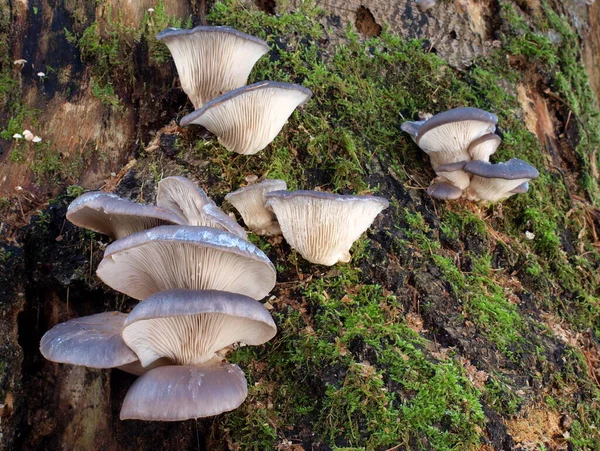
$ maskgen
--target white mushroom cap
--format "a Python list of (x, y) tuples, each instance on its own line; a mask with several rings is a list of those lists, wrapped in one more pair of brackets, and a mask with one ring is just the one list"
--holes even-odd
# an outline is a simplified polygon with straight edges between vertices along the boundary
[(34, 137), (33, 133), (29, 130), (24, 130), (23, 133), (23, 137), (24, 137), (26, 141), (31, 141), (35, 138)]
[(272, 180), (268, 179), (261, 182), (244, 187), (228, 194), (225, 197), (240, 213), (247, 227), (256, 234), (269, 236), (281, 234), (281, 230), (273, 212), (266, 209), (265, 204), (264, 194), (271, 191), (286, 190), (287, 188), (286, 182), (282, 180)]
[(97, 191), (85, 193), (73, 201), (68, 207), (66, 218), (75, 225), (101, 233), (117, 239), (130, 235), (136, 232), (162, 225), (179, 224), (183, 221), (176, 215), (170, 211), (153, 205), (140, 204), (123, 199), (114, 194)]
[(447, 164), (438, 166), (435, 170), (436, 174), (448, 182), (459, 188), (461, 191), (465, 189), (469, 186), (470, 182), (470, 175), (463, 170), (464, 167), (467, 162), (465, 161), (455, 163)]
[(197, 109), (201, 108), (206, 102), (223, 94), (246, 84), (250, 72), (258, 59), (270, 50), (266, 42), (260, 39), (227, 27), (198, 26), (192, 29), (182, 29), (172, 28), (162, 31), (155, 38), (164, 42), (168, 47), (174, 59), (183, 89)]
[(261, 303), (244, 295), (212, 290), (170, 290), (151, 295), (132, 310), (124, 326), (122, 335), (125, 342), (138, 356), (143, 366), (147, 366), (161, 358), (168, 358), (171, 363), (182, 365), (198, 365), (203, 364), (217, 357), (215, 353), (235, 343), (239, 342), (251, 345), (259, 345), (271, 339), (276, 333), (276, 326), (268, 311)]
[(360, 196), (338, 195), (313, 191), (276, 191), (265, 194), (266, 205), (273, 209), (279, 222), (285, 240), (307, 260), (314, 263), (330, 266), (338, 262), (348, 262), (352, 259), (349, 251), (352, 245), (368, 228), (380, 212), (389, 206), (388, 201), (380, 197), (370, 196)]
[(157, 292), (172, 289), (211, 289), (243, 294), (258, 299), (263, 298), (275, 285), (276, 274), (273, 265), (265, 254), (252, 244), (230, 233), (212, 228), (188, 226), (163, 226), (136, 233), (114, 242), (106, 248), (104, 258), (98, 267), (97, 274), (107, 285), (136, 299), (141, 300)]
[(175, 176), (162, 179), (158, 184), (157, 196), (156, 201), (158, 206), (174, 212), (184, 220), (180, 223), (195, 226), (205, 226), (225, 230), (236, 235), (245, 240), (247, 239), (247, 234), (239, 224), (220, 209), (215, 204), (197, 185), (185, 177)]
[(40, 351), (45, 358), (54, 362), (85, 366), (93, 368), (112, 368), (135, 363), (138, 359), (135, 353), (122, 341), (121, 332), (127, 315), (119, 312), (106, 312), (74, 319), (57, 325), (45, 333), (41, 340)]
[(195, 418), (207, 417), (233, 410), (240, 406), (247, 397), (247, 384), (243, 371), (236, 365), (223, 363), (201, 366), (166, 366), (151, 370), (136, 380), (129, 390), (124, 400), (120, 415), (120, 420), (131, 419), (158, 421), (180, 421)]
[(491, 133), (482, 136), (472, 142), (468, 149), (469, 154), (473, 160), (479, 160), (483, 161), (488, 162), (491, 155), (495, 153), (501, 142), (501, 138), (497, 135), (493, 133)]
[(220, 143), (229, 150), (240, 154), (249, 155), (254, 154), (265, 148), (277, 135), (282, 129), (289, 117), (298, 106), (308, 101), (313, 94), (310, 90), (299, 85), (269, 81), (263, 81), (234, 90), (210, 101), (201, 108), (182, 118), (181, 126), (191, 124), (202, 125), (218, 137)]
[(479, 137), (495, 131), (497, 120), (496, 115), (474, 108), (457, 108), (436, 115), (425, 121), (421, 126), (419, 121), (402, 125), (413, 137), (416, 131), (415, 141), (420, 148), (430, 156), (432, 166), (435, 170), (437, 166), (464, 161), (469, 161), (471, 158), (468, 151), (470, 144)]
[(467, 190), (467, 197), (471, 200), (481, 200), (491, 202), (495, 202), (506, 198), (522, 189), (522, 185), (530, 180), (537, 178), (540, 175), (536, 168), (524, 161), (519, 159), (512, 159), (504, 163), (493, 164), (477, 160), (473, 160), (465, 165), (464, 170), (473, 175), (470, 186)]

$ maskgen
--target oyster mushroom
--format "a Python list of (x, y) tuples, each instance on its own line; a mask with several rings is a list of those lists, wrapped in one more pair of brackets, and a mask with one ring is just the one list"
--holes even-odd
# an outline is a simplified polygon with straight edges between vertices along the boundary
[(372, 196), (362, 196), (340, 195), (311, 191), (274, 191), (265, 194), (266, 206), (273, 209), (280, 225), (285, 240), (307, 260), (313, 263), (331, 266), (338, 262), (348, 262), (352, 259), (349, 251), (352, 245), (372, 223), (378, 214), (389, 206), (388, 201), (380, 197)]
[(157, 40), (162, 41), (167, 45), (174, 59), (183, 90), (188, 96), (197, 110), (207, 102), (227, 92), (245, 85), (250, 72), (258, 59), (270, 50), (266, 42), (253, 36), (242, 33), (232, 28), (217, 26), (199, 26), (192, 29), (169, 28), (161, 32), (156, 36)]
[(181, 126), (192, 124), (201, 125), (217, 136), (220, 143), (229, 150), (240, 154), (249, 155), (254, 154), (265, 148), (279, 133), (295, 109), (309, 100), (312, 95), (310, 90), (299, 85), (269, 81), (264, 81), (236, 89), (212, 100), (199, 109), (182, 118)]

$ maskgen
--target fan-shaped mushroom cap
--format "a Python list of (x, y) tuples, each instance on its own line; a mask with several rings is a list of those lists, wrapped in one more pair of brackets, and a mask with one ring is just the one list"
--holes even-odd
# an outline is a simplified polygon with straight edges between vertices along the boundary
[(197, 109), (201, 108), (206, 102), (223, 94), (246, 84), (250, 72), (258, 59), (270, 50), (266, 42), (253, 36), (242, 33), (234, 29), (226, 27), (199, 26), (192, 29), (182, 29), (172, 28), (164, 30), (156, 36), (157, 40), (163, 41), (168, 47), (173, 57), (181, 82), (182, 88)]
[(447, 164), (438, 166), (435, 170), (436, 174), (444, 179), (443, 181), (447, 181), (454, 185), (462, 190), (466, 189), (470, 183), (470, 175), (466, 173), (463, 169), (467, 162), (465, 161), (455, 163)]
[(152, 421), (180, 421), (194, 418), (207, 417), (236, 409), (243, 403), (247, 396), (247, 383), (243, 371), (236, 365), (225, 363), (218, 363), (205, 366), (167, 366), (151, 370), (136, 380), (129, 390), (124, 400), (120, 414), (120, 420), (132, 419)]
[(41, 340), (40, 351), (45, 358), (54, 362), (85, 366), (93, 368), (112, 368), (127, 365), (138, 361), (136, 354), (125, 344), (120, 335), (127, 315), (119, 312), (105, 312), (98, 314), (74, 319), (57, 325), (45, 333)]
[(353, 243), (362, 233), (366, 231), (378, 214), (389, 206), (388, 201), (380, 197), (370, 196), (360, 196), (338, 195), (313, 191), (276, 191), (265, 194), (266, 205), (274, 210), (284, 237), (291, 247), (299, 251), (302, 256), (310, 262), (330, 266), (338, 262), (349, 262), (351, 258), (349, 251)]
[(413, 140), (414, 141), (416, 142), (417, 135), (419, 130), (426, 121), (424, 120), (420, 120), (422, 121), (410, 121), (404, 122), (401, 126), (401, 130), (409, 134)]
[(201, 108), (182, 118), (181, 125), (195, 124), (204, 126), (218, 137), (220, 143), (229, 150), (241, 154), (249, 155), (254, 154), (263, 149), (274, 139), (281, 130), (289, 117), (298, 106), (308, 101), (313, 94), (310, 90), (299, 85), (269, 81), (264, 81), (236, 89), (210, 101)]
[(244, 187), (228, 194), (225, 197), (240, 213), (247, 227), (256, 234), (269, 236), (282, 234), (276, 218), (273, 213), (265, 208), (265, 203), (264, 194), (271, 191), (286, 190), (287, 188), (286, 182), (282, 180), (272, 180), (268, 179), (258, 183)]
[(464, 170), (473, 175), (470, 186), (467, 191), (467, 197), (472, 200), (481, 200), (493, 202), (509, 197), (511, 192), (526, 182), (539, 176), (537, 169), (521, 159), (512, 159), (507, 162), (495, 164), (477, 160), (473, 160), (465, 165)]
[(140, 204), (123, 199), (113, 194), (97, 191), (82, 194), (70, 204), (67, 211), (66, 218), (75, 225), (118, 239), (134, 233), (161, 225), (180, 224), (183, 220), (170, 211), (153, 205)]
[(264, 306), (257, 301), (244, 295), (212, 290), (171, 290), (151, 295), (133, 309), (124, 325), (123, 340), (137, 355), (144, 367), (165, 356), (174, 364), (187, 365), (198, 365), (203, 364), (215, 358), (218, 351), (239, 342), (251, 345), (259, 345), (271, 339), (276, 334), (276, 327), (269, 313)]
[(245, 240), (247, 239), (247, 234), (239, 224), (220, 209), (215, 204), (206, 194), (203, 190), (187, 178), (179, 176), (163, 178), (158, 184), (157, 195), (156, 201), (158, 206), (164, 208), (173, 212), (183, 219), (182, 223), (194, 226), (205, 226), (225, 230), (236, 235)]
[(460, 198), (463, 194), (463, 190), (457, 187), (443, 178), (444, 177), (438, 177), (432, 181), (431, 185), (428, 187), (427, 192), (431, 197), (441, 200), (455, 200)]
[(494, 154), (501, 142), (501, 138), (497, 135), (493, 133), (489, 133), (480, 137), (472, 142), (468, 149), (469, 154), (473, 160), (479, 160), (489, 162), (490, 155)]
[(141, 300), (157, 292), (172, 289), (212, 289), (244, 294), (257, 299), (263, 298), (274, 286), (276, 276), (274, 267), (266, 255), (252, 244), (228, 232), (206, 227), (182, 226), (163, 226), (137, 233), (116, 241), (107, 247), (102, 261), (98, 267), (97, 274), (107, 285), (132, 297)]
[[(456, 108), (436, 115), (427, 120), (418, 128), (415, 141), (420, 148), (430, 156), (432, 166), (435, 170), (438, 166), (463, 161), (469, 161), (471, 158), (468, 152), (468, 148), (473, 141), (484, 135), (495, 131), (497, 120), (496, 115), (476, 108)], [(414, 131), (415, 127), (407, 125), (408, 129)]]

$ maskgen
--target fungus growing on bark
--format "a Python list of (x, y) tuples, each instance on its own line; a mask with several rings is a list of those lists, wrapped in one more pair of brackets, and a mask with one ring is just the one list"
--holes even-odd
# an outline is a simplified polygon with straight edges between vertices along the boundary
[(469, 147), (468, 151), (470, 155), (473, 160), (479, 160), (483, 161), (488, 162), (491, 155), (495, 153), (501, 142), (501, 138), (497, 135), (493, 133), (489, 133), (480, 137), (472, 142)]
[(163, 225), (180, 224), (183, 220), (170, 211), (153, 205), (140, 204), (123, 199), (114, 194), (97, 191), (82, 194), (70, 204), (67, 211), (66, 218), (75, 225), (118, 239), (140, 231)]
[(291, 247), (297, 250), (307, 260), (314, 263), (330, 266), (338, 262), (348, 262), (352, 259), (349, 251), (353, 243), (370, 226), (377, 215), (389, 205), (388, 201), (380, 197), (340, 195), (311, 191), (276, 191), (265, 194), (266, 205), (273, 209), (278, 220), (284, 237)]
[(192, 29), (169, 28), (158, 34), (156, 39), (164, 42), (168, 47), (173, 57), (181, 82), (182, 88), (194, 105), (195, 109), (199, 109), (207, 102), (227, 92), (245, 85), (250, 72), (258, 59), (269, 51), (269, 47), (265, 41), (230, 28), (218, 26), (199, 26)]
[(274, 214), (265, 207), (265, 194), (272, 191), (286, 190), (287, 186), (284, 180), (267, 180), (244, 187), (226, 195), (225, 199), (231, 203), (240, 213), (247, 227), (256, 234), (269, 236), (281, 234), (281, 230)]
[(471, 183), (466, 192), (469, 199), (474, 200), (481, 200), (490, 202), (494, 202), (508, 198), (517, 191), (525, 188), (523, 185), (530, 180), (538, 177), (539, 173), (536, 168), (524, 161), (519, 159), (512, 159), (507, 162), (495, 164), (482, 161), (474, 160), (465, 165), (464, 170), (472, 175)]
[(122, 335), (124, 341), (138, 356), (142, 365), (147, 366), (161, 358), (167, 358), (172, 364), (183, 365), (200, 365), (217, 358), (217, 352), (239, 342), (251, 345), (258, 345), (264, 343), (276, 335), (276, 327), (267, 309), (256, 300), (245, 295), (213, 290), (169, 290), (151, 295), (133, 309), (125, 321)]
[(181, 122), (182, 126), (191, 124), (202, 125), (218, 137), (219, 142), (229, 150), (240, 154), (249, 155), (254, 154), (263, 149), (274, 139), (284, 126), (289, 117), (298, 106), (308, 101), (313, 94), (310, 90), (299, 85), (269, 81), (264, 81), (236, 89), (210, 101), (201, 108), (182, 118)]
[(420, 148), (430, 156), (431, 164), (435, 171), (438, 166), (465, 161), (469, 161), (471, 157), (468, 150), (471, 143), (483, 135), (494, 132), (497, 124), (497, 118), (494, 114), (475, 108), (457, 108), (436, 115), (425, 121), (411, 122), (406, 122), (402, 125), (402, 129), (410, 134)]
[(225, 213), (207, 196), (205, 192), (194, 183), (185, 177), (175, 176), (162, 179), (158, 184), (156, 202), (158, 206), (166, 209), (178, 215), (182, 219), (181, 223), (194, 226), (201, 226), (212, 227), (230, 232), (245, 240), (247, 239), (247, 234), (239, 224)]
[(207, 417), (233, 410), (240, 406), (247, 397), (247, 384), (243, 371), (236, 365), (216, 361), (201, 367), (172, 365), (158, 368), (149, 371), (136, 380), (129, 390), (124, 400), (120, 414), (120, 420), (133, 419), (152, 421), (180, 421), (195, 418)]
[(237, 408), (248, 395), (244, 374), (237, 366), (224, 363), (216, 353), (238, 342), (254, 345), (265, 343), (275, 335), (276, 327), (269, 313), (263, 305), (247, 296), (219, 291), (170, 290), (152, 295), (134, 308), (127, 319), (123, 332), (123, 339), (136, 353), (143, 365), (149, 365), (161, 358), (167, 358), (172, 365), (150, 371), (135, 382), (125, 398), (121, 412), (121, 419), (132, 419), (173, 421), (210, 416)]
[(105, 312), (98, 314), (74, 319), (57, 325), (45, 333), (41, 340), (40, 351), (45, 358), (54, 362), (85, 366), (93, 368), (114, 368), (129, 365), (138, 361), (138, 357), (124, 342), (121, 336), (123, 325), (127, 315), (119, 312)]
[(136, 299), (141, 300), (156, 292), (172, 289), (210, 289), (241, 293), (256, 299), (262, 299), (275, 285), (275, 269), (266, 255), (252, 244), (228, 232), (206, 227), (182, 226), (162, 226), (152, 229), (136, 233), (114, 242), (106, 248), (104, 258), (98, 266), (97, 274), (107, 285)]

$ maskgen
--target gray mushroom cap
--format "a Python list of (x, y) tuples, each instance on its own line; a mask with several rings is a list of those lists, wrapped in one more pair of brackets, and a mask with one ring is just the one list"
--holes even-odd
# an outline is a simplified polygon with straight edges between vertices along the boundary
[(227, 231), (236, 235), (245, 240), (247, 239), (247, 234), (239, 224), (225, 213), (207, 196), (205, 192), (189, 179), (179, 176), (165, 177), (158, 183), (157, 196), (156, 201), (158, 206), (171, 211), (182, 218), (182, 224), (212, 227)]
[(183, 365), (199, 365), (214, 359), (217, 352), (239, 342), (251, 345), (259, 345), (271, 339), (276, 333), (276, 326), (267, 309), (259, 302), (247, 296), (215, 290), (170, 290), (151, 295), (133, 309), (125, 322), (122, 335), (125, 343), (137, 354), (143, 366), (149, 365), (161, 358), (168, 358), (171, 363)]
[(428, 187), (427, 192), (430, 196), (436, 199), (443, 200), (455, 200), (460, 198), (463, 194), (463, 190), (457, 187), (451, 183), (446, 181), (435, 181)]
[(120, 415), (120, 420), (133, 419), (155, 421), (180, 421), (195, 418), (208, 417), (236, 409), (243, 403), (247, 396), (247, 384), (243, 371), (236, 365), (223, 363), (204, 366), (166, 366), (151, 370), (136, 380), (129, 390), (124, 400)]
[(85, 366), (93, 368), (114, 368), (134, 363), (138, 361), (136, 354), (125, 344), (121, 337), (122, 328), (127, 315), (119, 312), (105, 312), (98, 314), (74, 319), (57, 325), (45, 333), (41, 340), (40, 351), (45, 358), (54, 362)]
[(510, 196), (512, 191), (530, 180), (538, 177), (539, 173), (537, 169), (521, 159), (512, 159), (507, 162), (495, 164), (474, 160), (466, 164), (464, 170), (473, 175), (470, 186), (467, 191), (467, 197), (472, 200), (481, 200), (491, 202), (502, 200)]
[(265, 195), (267, 208), (272, 208), (279, 222), (284, 237), (288, 243), (310, 262), (330, 266), (338, 262), (348, 262), (351, 258), (349, 251), (352, 245), (369, 227), (380, 212), (390, 205), (386, 199), (374, 196), (363, 196), (341, 195), (312, 191), (273, 191)]
[(488, 162), (491, 155), (495, 153), (501, 142), (501, 138), (497, 135), (493, 133), (489, 133), (480, 137), (472, 142), (469, 147), (468, 151), (470, 155), (473, 160), (479, 160), (483, 161)]
[(266, 208), (264, 195), (269, 192), (283, 190), (287, 189), (286, 181), (281, 180), (268, 179), (261, 182), (247, 186), (230, 193), (225, 196), (225, 200), (229, 201), (240, 213), (247, 227), (256, 234), (269, 236), (281, 234), (281, 230), (274, 213)]
[(471, 159), (468, 150), (469, 145), (475, 140), (483, 135), (494, 132), (497, 124), (497, 118), (494, 114), (475, 108), (457, 108), (434, 115), (417, 128), (418, 121), (405, 126), (409, 133), (416, 131), (415, 141), (420, 148), (430, 156), (432, 166), (435, 170), (437, 166), (462, 161), (467, 161)]
[(173, 28), (167, 29), (158, 34), (156, 38), (167, 45), (174, 59), (183, 89), (197, 109), (202, 107), (206, 102), (224, 93), (240, 87), (246, 84), (250, 72), (258, 59), (270, 50), (266, 42), (260, 39), (227, 27), (199, 26), (188, 30)]
[(97, 191), (82, 194), (70, 204), (67, 211), (66, 218), (75, 225), (118, 239), (136, 232), (162, 225), (181, 224), (181, 219), (170, 211), (153, 205), (140, 204), (121, 198), (114, 194)]
[(182, 118), (180, 122), (182, 126), (191, 124), (202, 125), (218, 137), (220, 143), (229, 150), (238, 153), (247, 155), (254, 154), (263, 149), (277, 136), (294, 110), (309, 100), (312, 95), (310, 90), (299, 85), (270, 81), (264, 81), (236, 89), (210, 101), (201, 108)]
[(134, 234), (113, 243), (106, 248), (104, 258), (98, 267), (97, 274), (107, 285), (132, 297), (141, 300), (157, 292), (172, 289), (212, 289), (244, 294), (257, 299), (263, 298), (275, 285), (275, 269), (266, 255), (254, 245), (228, 232), (206, 227), (184, 226), (163, 226)]

